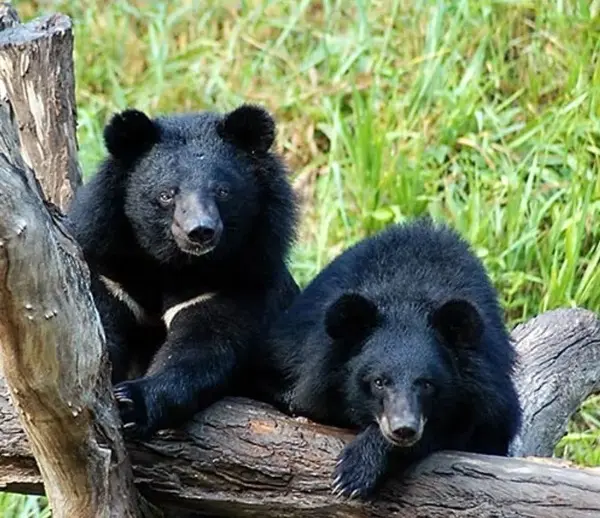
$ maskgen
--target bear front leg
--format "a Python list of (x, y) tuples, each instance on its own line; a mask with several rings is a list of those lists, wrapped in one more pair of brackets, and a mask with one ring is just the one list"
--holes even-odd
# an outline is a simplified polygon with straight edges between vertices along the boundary
[(346, 445), (340, 454), (333, 475), (333, 493), (351, 498), (358, 497), (362, 499), (366, 498), (373, 494), (388, 469), (389, 457), (393, 447), (382, 435), (377, 424), (371, 424), (364, 430), (351, 442)]
[(232, 377), (236, 362), (234, 350), (220, 345), (192, 343), (173, 345), (167, 342), (159, 353), (168, 352), (168, 360), (158, 369), (144, 377), (120, 383), (114, 387), (114, 394), (119, 407), (125, 433), (130, 437), (146, 438), (159, 429), (174, 428), (182, 424), (203, 408), (205, 408), (223, 396)]
[(347, 444), (340, 454), (334, 473), (333, 490), (334, 494), (355, 498), (368, 499), (381, 485), (387, 476), (395, 476), (400, 475), (413, 464), (433, 452), (442, 449), (442, 445), (437, 445), (432, 441), (432, 437), (426, 432), (418, 443), (413, 446), (404, 448), (392, 444), (384, 438), (377, 424), (371, 424), (364, 430), (351, 442)]
[(186, 311), (171, 322), (165, 342), (157, 352), (145, 376), (120, 383), (114, 387), (114, 394), (119, 406), (125, 434), (130, 437), (146, 438), (159, 429), (179, 427), (197, 413), (225, 395), (231, 387), (241, 360), (241, 352), (251, 338), (246, 329), (235, 325), (241, 315), (225, 312), (222, 305), (219, 316), (215, 311)]

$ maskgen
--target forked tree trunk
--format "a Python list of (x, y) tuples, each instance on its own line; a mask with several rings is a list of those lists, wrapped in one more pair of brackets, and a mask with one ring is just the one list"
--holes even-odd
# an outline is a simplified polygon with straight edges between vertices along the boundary
[[(169, 516), (343, 517), (460, 518), (502, 517), (577, 518), (600, 516), (600, 476), (596, 470), (571, 467), (559, 462), (471, 455), (450, 452), (436, 453), (413, 467), (404, 479), (390, 479), (373, 503), (340, 501), (330, 494), (330, 477), (337, 455), (352, 433), (288, 417), (265, 405), (241, 399), (225, 399), (197, 416), (184, 431), (159, 433), (152, 441), (128, 443), (134, 475), (120, 433), (118, 416), (110, 393), (108, 367), (100, 322), (89, 291), (89, 276), (79, 250), (61, 224), (59, 209), (44, 202), (37, 176), (48, 198), (64, 208), (80, 178), (76, 157), (70, 20), (58, 14), (23, 26), (6, 13), (0, 16), (0, 352), (4, 377), (0, 385), (0, 447), (0, 489), (48, 495), (55, 517), (146, 516), (158, 512), (137, 494), (133, 479), (141, 493)], [(550, 311), (517, 328), (513, 333), (521, 358), (517, 382), (525, 413), (524, 429), (511, 448), (514, 456), (549, 456), (580, 402), (600, 386), (600, 323), (593, 313), (580, 309)]]
[(103, 351), (104, 334), (89, 289), (89, 273), (81, 258), (81, 251), (62, 226), (59, 209), (44, 202), (40, 182), (49, 200), (65, 205), (70, 199), (72, 188), (80, 183), (75, 130), (71, 22), (66, 16), (54, 15), (21, 26), (11, 7), (3, 4), (0, 37), (0, 357), (5, 379), (37, 462), (56, 517), (140, 516), (140, 507), (127, 454), (119, 428), (120, 422), (109, 384), (109, 364)]

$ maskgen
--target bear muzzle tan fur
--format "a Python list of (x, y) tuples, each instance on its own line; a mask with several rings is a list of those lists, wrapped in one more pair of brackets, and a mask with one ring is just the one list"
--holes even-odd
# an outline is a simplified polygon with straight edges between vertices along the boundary
[(192, 192), (183, 194), (177, 195), (171, 230), (175, 240), (180, 249), (186, 253), (199, 256), (211, 252), (218, 244), (223, 231), (223, 226), (216, 203), (206, 197), (201, 197), (199, 193)]
[(383, 411), (377, 420), (383, 435), (389, 442), (397, 446), (406, 448), (412, 446), (418, 442), (422, 435), (426, 420), (420, 409), (420, 404), (416, 394), (407, 394), (391, 390), (387, 390), (383, 399)]

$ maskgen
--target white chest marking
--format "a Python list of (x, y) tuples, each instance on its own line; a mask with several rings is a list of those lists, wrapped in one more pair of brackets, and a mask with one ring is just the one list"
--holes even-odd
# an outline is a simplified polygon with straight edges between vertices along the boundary
[(100, 279), (104, 284), (109, 292), (116, 298), (125, 304), (133, 314), (136, 320), (140, 323), (147, 321), (149, 318), (144, 308), (127, 293), (123, 288), (121, 284), (104, 276), (100, 275)]
[(213, 298), (217, 293), (205, 293), (183, 302), (175, 305), (171, 307), (165, 312), (163, 316), (163, 320), (165, 324), (168, 330), (172, 321), (179, 312), (187, 308), (207, 301)]

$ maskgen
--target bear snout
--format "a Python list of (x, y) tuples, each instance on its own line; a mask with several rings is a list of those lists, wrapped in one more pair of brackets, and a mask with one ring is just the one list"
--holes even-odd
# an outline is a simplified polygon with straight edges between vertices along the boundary
[(211, 251), (217, 246), (224, 228), (216, 205), (209, 200), (205, 200), (195, 193), (189, 193), (180, 197), (176, 204), (171, 229), (176, 242), (181, 250), (192, 255), (202, 255)]
[(421, 439), (425, 423), (425, 419), (420, 409), (417, 401), (411, 401), (407, 398), (399, 395), (384, 401), (383, 412), (378, 421), (382, 433), (389, 442), (397, 446), (404, 447), (409, 447), (414, 445)]
[(185, 253), (198, 256), (211, 252), (218, 244), (222, 233), (222, 225), (221, 221), (199, 220), (183, 227), (175, 220), (171, 227), (172, 234), (178, 247)]
[(187, 237), (192, 243), (203, 245), (209, 243), (215, 239), (219, 232), (219, 228), (218, 222), (211, 220), (202, 220), (196, 225), (186, 231)]

